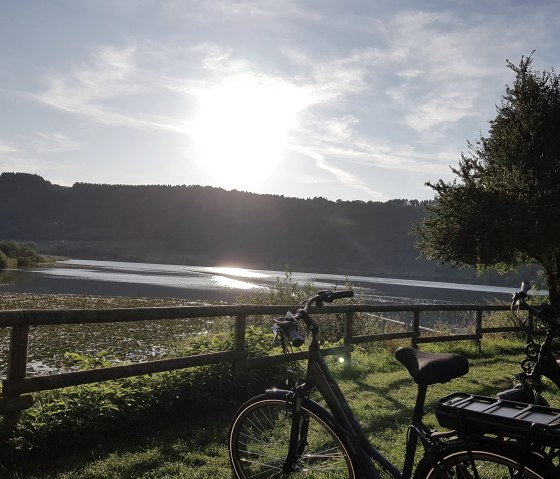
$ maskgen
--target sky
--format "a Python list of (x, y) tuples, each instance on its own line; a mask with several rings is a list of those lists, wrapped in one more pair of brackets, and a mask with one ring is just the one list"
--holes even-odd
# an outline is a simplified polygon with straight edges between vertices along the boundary
[(50, 0), (0, 1), (0, 171), (36, 173), (54, 184), (70, 186), (76, 182), (119, 184), (205, 185), (250, 192), (306, 198), (323, 197), (332, 200), (384, 201), (397, 198), (426, 200), (434, 197), (426, 181), (453, 180), (451, 167), (457, 165), (468, 144), (486, 135), (507, 84), (513, 84), (514, 73), (506, 67), (506, 59), (515, 64), (533, 51), (533, 68), (544, 71), (560, 66), (558, 39), (560, 4), (557, 0), (324, 0), (304, 1), (282, 0)]

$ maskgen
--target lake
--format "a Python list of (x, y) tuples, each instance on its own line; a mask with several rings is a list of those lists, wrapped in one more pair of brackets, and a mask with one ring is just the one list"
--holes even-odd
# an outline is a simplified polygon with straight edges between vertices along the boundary
[[(158, 264), (70, 259), (51, 267), (0, 271), (0, 292), (10, 292), (52, 294), (80, 294), (112, 296), (167, 297), (182, 298), (193, 301), (232, 302), (248, 291), (269, 288), (280, 278), (284, 277), (285, 272), (222, 267), (210, 267)], [(518, 288), (494, 286), (410, 280), (368, 276), (349, 276), (303, 272), (294, 272), (291, 277), (299, 283), (312, 282), (317, 289), (343, 288), (348, 279), (355, 290), (361, 293), (367, 303), (394, 303), (398, 304), (415, 303), (486, 303), (493, 300), (508, 301)]]
[[(71, 259), (50, 267), (0, 271), (0, 293), (72, 294), (166, 298), (179, 298), (187, 301), (216, 302), (232, 302), (245, 292), (270, 288), (281, 278), (285, 276), (284, 272), (233, 268), (224, 268)], [(175, 343), (187, 337), (209, 334), (225, 327), (219, 323), (202, 319), (197, 321), (166, 320), (157, 322), (119, 323), (104, 325), (102, 329), (97, 325), (45, 326), (31, 329), (28, 366), (28, 375), (38, 375), (73, 370), (79, 367), (65, 360), (65, 351), (93, 357), (103, 350), (116, 365), (121, 361), (136, 362), (156, 359), (165, 356)], [(404, 304), (486, 303), (493, 300), (509, 301), (516, 288), (492, 286), (408, 280), (368, 276), (349, 276), (296, 272), (291, 277), (299, 283), (312, 282), (317, 289), (344, 288), (348, 280), (369, 304), (381, 303)], [(0, 378), (5, 375), (8, 340), (8, 330), (0, 331)], [(464, 323), (464, 318), (437, 316), (423, 319), (424, 327), (437, 320), (455, 324)], [(384, 318), (368, 317), (362, 327), (377, 327), (379, 322), (384, 323)], [(397, 315), (387, 320), (403, 320)]]

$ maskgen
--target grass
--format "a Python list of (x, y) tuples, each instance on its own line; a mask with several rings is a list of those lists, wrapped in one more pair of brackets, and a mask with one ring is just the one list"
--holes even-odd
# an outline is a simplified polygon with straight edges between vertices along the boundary
[[(248, 391), (247, 384), (252, 383), (255, 390), (262, 389), (273, 380), (271, 372), (262, 370), (238, 381), (237, 388), (231, 389), (231, 383), (225, 380), (214, 386), (215, 400), (207, 404), (190, 400), (187, 395), (170, 407), (153, 406), (137, 411), (136, 417), (128, 417), (126, 413), (117, 411), (115, 417), (118, 427), (103, 426), (102, 435), (90, 428), (91, 436), (88, 440), (88, 430), (80, 431), (85, 436), (72, 450), (54, 430), (50, 432), (50, 439), (32, 448), (3, 459), (0, 468), (0, 477), (8, 479), (122, 479), (143, 478), (148, 479), (231, 478), (227, 455), (227, 431), (230, 419), (243, 400), (255, 391)], [(400, 467), (403, 461), (405, 435), (416, 392), (416, 388), (403, 367), (392, 358), (392, 354), (385, 349), (370, 347), (353, 352), (351, 367), (332, 359), (331, 366), (343, 390), (367, 433), (378, 448)], [(483, 340), (483, 351), (479, 352), (468, 342), (423, 346), (423, 350), (460, 352), (470, 359), (471, 369), (468, 375), (446, 384), (434, 386), (428, 392), (427, 409), (431, 409), (438, 398), (459, 390), (478, 394), (491, 395), (512, 385), (513, 374), (518, 371), (523, 344), (513, 339), (488, 339)], [(546, 396), (556, 407), (560, 404), (553, 393)], [(432, 415), (427, 415), (426, 422), (435, 427), (437, 423)], [(64, 403), (68, 415), (76, 414), (70, 405)], [(142, 394), (148, 396), (157, 392), (148, 387)]]
[[(35, 405), (25, 412), (14, 435), (0, 446), (0, 477), (8, 479), (171, 479), (232, 477), (227, 455), (227, 433), (230, 420), (243, 401), (270, 386), (282, 387), (284, 375), (278, 376), (279, 369), (253, 371), (243, 376), (233, 375), (229, 364), (182, 371), (170, 372), (35, 394)], [(383, 344), (361, 346), (353, 353), (351, 366), (331, 359), (331, 366), (344, 392), (374, 444), (398, 466), (402, 466), (406, 430), (417, 390), (403, 367), (393, 359), (391, 351), (407, 342), (389, 341)], [(204, 324), (207, 334), (181, 340), (181, 324), (172, 322), (150, 329), (146, 327), (97, 331), (84, 328), (38, 328), (33, 332), (31, 358), (62, 357), (65, 351), (73, 351), (87, 363), (106, 349), (108, 358), (130, 359), (120, 342), (121, 337), (136, 352), (144, 348), (149, 353), (157, 342), (165, 353), (185, 355), (230, 349), (232, 337)], [(512, 385), (513, 374), (519, 370), (523, 344), (519, 341), (485, 336), (482, 353), (467, 342), (422, 346), (423, 350), (460, 352), (470, 358), (471, 370), (467, 377), (429, 389), (427, 408), (431, 408), (437, 399), (458, 390), (487, 395), (491, 395)], [(95, 296), (1, 294), (0, 309), (125, 307), (186, 304), (181, 299), (111, 298)], [(262, 329), (249, 327), (247, 339), (253, 353), (271, 352), (269, 319)], [(277, 289), (284, 295), (260, 298), (258, 302), (290, 303), (297, 291), (288, 275)], [(357, 317), (356, 328), (369, 328), (372, 322)], [(324, 321), (331, 326), (333, 336), (339, 333), (340, 325), (335, 321)], [(426, 419), (429, 425), (437, 426), (435, 418), (429, 415)], [(550, 393), (547, 397), (556, 407), (560, 405)], [(108, 335), (111, 341), (106, 344), (99, 341)]]

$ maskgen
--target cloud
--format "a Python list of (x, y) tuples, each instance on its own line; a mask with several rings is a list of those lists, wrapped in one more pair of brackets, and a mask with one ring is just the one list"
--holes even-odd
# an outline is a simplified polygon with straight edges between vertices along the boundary
[[(131, 46), (119, 49), (111, 46), (102, 46), (93, 51), (91, 62), (80, 65), (70, 73), (52, 74), (48, 77), (49, 89), (33, 96), (36, 100), (55, 108), (84, 117), (102, 125), (121, 126), (145, 130), (168, 130), (182, 132), (187, 128), (187, 123), (142, 112), (141, 107), (145, 102), (147, 97), (153, 96), (167, 90), (164, 83), (152, 82), (154, 76), (140, 69), (136, 62), (137, 47)], [(118, 106), (128, 98), (133, 98), (128, 107)]]
[(421, 133), (432, 130), (437, 127), (444, 126), (457, 122), (468, 116), (476, 114), (473, 110), (473, 106), (475, 99), (475, 95), (471, 92), (457, 90), (456, 88), (448, 87), (442, 91), (432, 92), (421, 99), (411, 112), (405, 114), (404, 119), (407, 125)]
[(210, 2), (207, 7), (215, 15), (217, 14), (228, 17), (235, 17), (243, 19), (250, 17), (260, 17), (268, 19), (275, 17), (290, 17), (294, 15), (302, 15), (303, 11), (292, 1), (286, 0), (280, 3), (274, 0), (238, 0), (234, 1), (222, 0)]
[(368, 187), (366, 183), (354, 175), (340, 168), (334, 167), (326, 161), (325, 156), (311, 148), (306, 146), (293, 145), (292, 149), (301, 153), (314, 160), (317, 167), (326, 171), (332, 175), (339, 182), (343, 185), (352, 189), (360, 191), (367, 194), (372, 199), (378, 201), (385, 201), (389, 198), (385, 195)]
[[(410, 3), (407, 11), (389, 1), (373, 8), (368, 2), (352, 2), (344, 7), (320, 2), (254, 0), (199, 2), (135, 0), (133, 5), (153, 14), (166, 31), (143, 25), (134, 32), (129, 21), (123, 28), (122, 46), (107, 44), (96, 47), (70, 70), (50, 72), (46, 89), (32, 96), (41, 103), (100, 125), (148, 131), (171, 131), (183, 135), (181, 147), (191, 152), (197, 109), (204, 94), (215, 91), (221, 85), (235, 82), (286, 87), (298, 97), (297, 120), (289, 132), (291, 145), (314, 161), (317, 168), (328, 172), (340, 185), (378, 197), (380, 193), (367, 187), (366, 181), (355, 173), (357, 166), (435, 175), (459, 157), (458, 145), (464, 145), (471, 128), (484, 128), (509, 77), (504, 58), (512, 59), (556, 37), (550, 18), (558, 18), (558, 6), (542, 11), (529, 6), (520, 11), (505, 1), (499, 8), (480, 1), (472, 8), (440, 1), (430, 5)], [(36, 135), (35, 146), (39, 152), (79, 148), (69, 137)], [(129, 4), (118, 0), (116, 8), (124, 18)]]

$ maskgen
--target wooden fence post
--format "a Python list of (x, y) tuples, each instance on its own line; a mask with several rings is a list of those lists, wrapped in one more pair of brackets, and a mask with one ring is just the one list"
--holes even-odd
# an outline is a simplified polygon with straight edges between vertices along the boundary
[[(11, 331), (9, 352), (8, 357), (7, 375), (6, 380), (8, 381), (22, 379), (26, 378), (29, 330), (29, 326), (26, 325), (22, 326), (13, 326)], [(3, 432), (12, 429), (21, 417), (21, 410), (16, 409), (5, 413), (2, 425)], [(9, 399), (17, 398), (20, 394), (11, 395), (7, 395), (3, 387), (1, 396)]]
[[(352, 344), (353, 332), (353, 320), (354, 314), (351, 310), (345, 313), (344, 331), (344, 335), (343, 340), (345, 346), (349, 346)], [(349, 351), (343, 354), (345, 366), (351, 366), (351, 352)]]
[(476, 336), (475, 345), (478, 352), (481, 352), (482, 329), (483, 310), (477, 310), (476, 321), (475, 332)]
[(412, 330), (413, 335), (411, 339), (411, 344), (413, 348), (418, 349), (418, 343), (416, 340), (420, 335), (420, 312), (417, 308), (413, 312), (413, 332)]
[(234, 374), (239, 374), (238, 360), (246, 358), (246, 335), (245, 337), (247, 322), (247, 315), (236, 315), (235, 319), (233, 341), (233, 348), (234, 356), (232, 368)]

